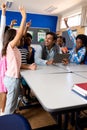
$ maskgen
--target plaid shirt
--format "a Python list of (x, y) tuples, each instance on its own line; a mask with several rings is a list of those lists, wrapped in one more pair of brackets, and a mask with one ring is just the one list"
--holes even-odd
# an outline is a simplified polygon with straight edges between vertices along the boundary
[(79, 64), (84, 60), (86, 52), (86, 48), (85, 47), (81, 47), (76, 54), (75, 48), (76, 50), (76, 41), (75, 37), (73, 33), (70, 29), (66, 30), (68, 31), (68, 34), (73, 43), (73, 49), (69, 51), (70, 55), (69, 59), (71, 63), (74, 63)]

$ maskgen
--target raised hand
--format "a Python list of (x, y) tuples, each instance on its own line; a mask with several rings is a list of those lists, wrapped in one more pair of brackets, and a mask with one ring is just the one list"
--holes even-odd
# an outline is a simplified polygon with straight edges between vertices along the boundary
[(68, 23), (66, 22), (68, 22), (68, 18), (64, 18), (64, 21), (67, 28), (69, 27)]
[(4, 3), (2, 3), (1, 7), (2, 11), (2, 15), (5, 15), (6, 11), (6, 4)]
[(22, 6), (23, 7), (19, 7), (19, 10), (23, 18), (24, 17), (25, 19), (26, 16), (26, 12), (24, 7)]
[(31, 19), (30, 21), (26, 23), (26, 27), (29, 28), (31, 25)]
[(12, 25), (17, 24), (17, 19), (16, 21), (15, 19), (11, 21), (11, 23)]
[(68, 22), (68, 18), (64, 18), (64, 21), (67, 22)]
[(11, 21), (10, 27), (12, 27), (17, 23), (17, 19), (16, 21), (15, 19)]

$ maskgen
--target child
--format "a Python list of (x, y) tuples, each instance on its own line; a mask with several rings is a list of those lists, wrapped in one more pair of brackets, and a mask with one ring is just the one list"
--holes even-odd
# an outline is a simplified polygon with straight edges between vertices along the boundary
[(57, 39), (57, 43), (56, 43), (59, 47), (59, 51), (60, 49), (59, 53), (68, 53), (68, 48), (65, 46), (66, 42), (64, 37), (60, 36), (58, 36)]
[[(1, 18), (1, 22), (0, 35), (0, 55), (1, 57), (1, 52), (3, 45), (3, 39), (5, 27), (6, 21), (5, 12), (6, 14), (6, 5), (4, 3), (1, 5), (2, 13)], [(3, 77), (0, 77), (0, 80), (1, 80), (0, 83), (1, 86), (0, 87), (1, 101), (0, 115), (2, 115), (2, 111), (3, 113), (4, 111), (6, 100), (6, 95), (7, 91), (5, 87), (3, 82), (1, 81), (4, 79), (1, 79)], [(4, 64), (5, 63), (5, 56), (3, 59), (3, 64), (6, 65)], [(3, 71), (1, 70), (0, 70), (1, 72)], [(1, 59), (0, 58), (0, 60), (1, 60)], [(5, 69), (4, 70), (5, 72)], [(5, 67), (5, 66), (4, 66), (4, 67)]]
[(21, 55), (17, 47), (17, 45), (21, 44), (20, 43), (20, 40), (22, 36), (24, 28), (26, 17), (25, 9), (23, 7), (19, 7), (21, 8), (19, 9), (22, 16), (22, 18), (20, 26), (18, 31), (17, 33), (15, 29), (10, 29), (6, 31), (4, 38), (4, 43), (3, 41), (4, 45), (2, 51), (2, 56), (6, 56), (7, 62), (7, 70), (5, 74), (4, 83), (4, 84), (7, 90), (8, 91), (7, 96), (6, 104), (4, 114), (10, 114), (14, 113), (15, 109), (16, 109), (17, 101), (19, 93), (20, 86), (19, 82), (20, 84), (20, 75), (21, 59)]
[[(28, 58), (29, 60), (28, 56), (29, 58), (28, 46), (27, 44), (25, 48), (24, 46), (25, 42), (25, 36), (27, 32), (27, 31), (29, 28), (31, 24), (31, 20), (28, 22), (27, 22), (23, 32), (23, 35), (21, 39), (20, 44), (18, 47), (19, 50), (21, 54), (21, 61), (22, 65), (21, 63), (21, 69), (27, 69), (32, 70), (36, 70), (36, 66), (37, 67), (35, 63), (31, 64), (28, 64)], [(22, 92), (22, 95), (19, 96), (22, 101), (23, 104), (26, 105), (29, 103), (27, 98), (26, 97), (26, 88), (28, 91), (28, 96), (30, 92), (30, 89), (28, 85), (24, 79), (25, 78), (21, 77), (21, 84), (20, 85), (22, 89), (21, 88)], [(11, 27), (13, 27), (16, 22), (17, 24), (17, 20), (12, 20), (11, 23)]]
[[(65, 24), (68, 29), (67, 32), (68, 30), (68, 34), (73, 43), (73, 48), (74, 49), (70, 50), (70, 58), (69, 59), (71, 63), (74, 63), (79, 64), (83, 63), (85, 58), (86, 52), (87, 40), (87, 36), (83, 34), (81, 34), (77, 35), (76, 39), (73, 33), (70, 29), (67, 22), (68, 20), (66, 17), (64, 20)], [(71, 120), (71, 125), (74, 125), (75, 121), (75, 112), (71, 112), (71, 117), (70, 122)], [(68, 60), (66, 58), (64, 61), (64, 64), (68, 64)]]
[[(68, 34), (74, 45), (73, 44), (73, 48), (74, 49), (70, 50), (69, 54), (70, 53), (69, 61), (72, 63), (81, 64), (84, 60), (86, 52), (87, 37), (87, 36), (83, 34), (80, 34), (75, 38), (67, 23), (67, 20), (69, 19), (64, 19), (67, 29), (68, 28), (67, 32), (68, 30)], [(67, 64), (68, 62), (66, 58), (64, 61), (64, 64)]]
[(25, 45), (27, 48), (29, 53), (28, 60), (28, 64), (30, 64), (34, 63), (34, 60), (35, 50), (32, 46), (31, 48), (32, 35), (30, 33), (26, 33), (25, 38)]
[[(25, 42), (24, 37), (22, 37), (20, 46), (18, 48), (21, 54), (21, 61), (22, 65), (21, 63), (21, 69), (27, 69), (32, 70), (36, 70), (37, 66), (35, 63), (28, 64), (29, 59), (28, 61), (29, 57), (28, 45), (27, 44), (24, 48)], [(22, 90), (21, 88), (22, 92), (22, 96), (24, 97), (21, 98), (24, 105), (27, 105), (28, 102), (29, 104), (28, 99), (29, 98), (30, 101), (30, 89), (28, 85), (24, 79), (25, 78), (21, 77), (21, 86)], [(27, 92), (26, 90), (28, 90), (28, 94), (28, 96), (27, 96), (26, 92)]]

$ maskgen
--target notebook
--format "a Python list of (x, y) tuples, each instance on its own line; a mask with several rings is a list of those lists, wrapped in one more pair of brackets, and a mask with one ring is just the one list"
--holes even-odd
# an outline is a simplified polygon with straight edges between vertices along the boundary
[(57, 63), (61, 63), (63, 59), (68, 59), (70, 55), (71, 54), (68, 53), (64, 54), (57, 54), (54, 58), (54, 62)]
[(72, 90), (73, 90), (78, 93), (82, 95), (83, 96), (87, 97), (87, 83), (77, 83), (79, 84), (74, 84)]

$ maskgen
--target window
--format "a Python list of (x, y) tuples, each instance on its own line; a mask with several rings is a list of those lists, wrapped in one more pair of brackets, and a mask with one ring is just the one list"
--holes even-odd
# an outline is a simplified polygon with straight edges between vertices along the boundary
[[(80, 25), (81, 21), (81, 14), (78, 14), (70, 17), (68, 17), (68, 21), (69, 27), (78, 26)], [(64, 18), (62, 18), (60, 26), (61, 30), (63, 28), (66, 28), (64, 21)]]

